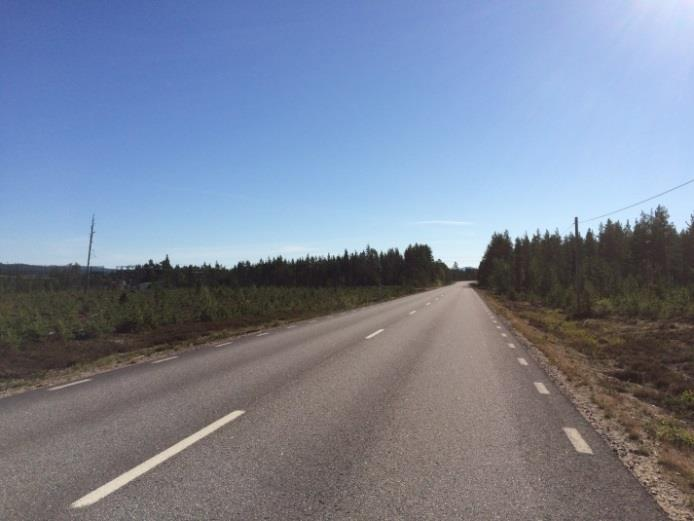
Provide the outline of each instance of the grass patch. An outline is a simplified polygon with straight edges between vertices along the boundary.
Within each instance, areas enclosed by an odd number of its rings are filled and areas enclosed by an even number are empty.
[[[688,451],[694,451],[694,432],[690,429],[680,423],[669,420],[660,420],[654,427],[655,434],[658,439],[680,449]]]
[[[0,296],[0,382],[34,377],[51,370],[70,368],[106,357],[154,347],[165,349],[204,337],[208,340],[235,333],[344,310],[398,297],[414,292],[412,288],[393,286],[387,287],[304,288],[232,288],[154,289],[142,291],[125,291],[113,289],[102,289],[86,293],[79,291],[41,291],[26,293],[5,293]]]

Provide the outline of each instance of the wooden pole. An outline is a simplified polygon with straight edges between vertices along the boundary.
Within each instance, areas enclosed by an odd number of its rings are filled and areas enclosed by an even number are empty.
[[[90,277],[91,260],[92,250],[94,231],[95,218],[93,214],[91,222],[88,253],[87,264],[86,271],[87,269],[86,278],[86,284],[85,291],[89,289]]]

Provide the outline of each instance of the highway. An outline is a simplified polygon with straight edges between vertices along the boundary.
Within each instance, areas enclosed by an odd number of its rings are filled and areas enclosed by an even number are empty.
[[[466,282],[384,303],[227,340],[203,348],[56,386],[0,399],[0,520],[193,520],[385,519],[438,520],[665,520],[664,514],[598,435]]]

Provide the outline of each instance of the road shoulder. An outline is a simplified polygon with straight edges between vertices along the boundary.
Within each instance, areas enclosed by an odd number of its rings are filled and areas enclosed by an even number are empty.
[[[694,521],[691,491],[686,491],[687,481],[679,470],[668,466],[668,457],[672,457],[669,450],[645,428],[641,428],[641,424],[651,425],[663,418],[663,411],[632,396],[618,393],[606,386],[600,370],[589,358],[565,345],[517,314],[501,300],[483,290],[477,289],[478,294],[513,333],[519,343],[523,344],[531,355],[584,417],[605,440],[623,463],[642,485],[647,489],[670,518],[677,521]]]

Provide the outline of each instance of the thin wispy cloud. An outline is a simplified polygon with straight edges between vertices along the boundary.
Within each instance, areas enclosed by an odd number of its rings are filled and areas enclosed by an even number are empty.
[[[421,221],[418,221],[414,224],[421,225],[430,225],[451,226],[470,226],[474,224],[470,221],[448,220],[425,220]]]

